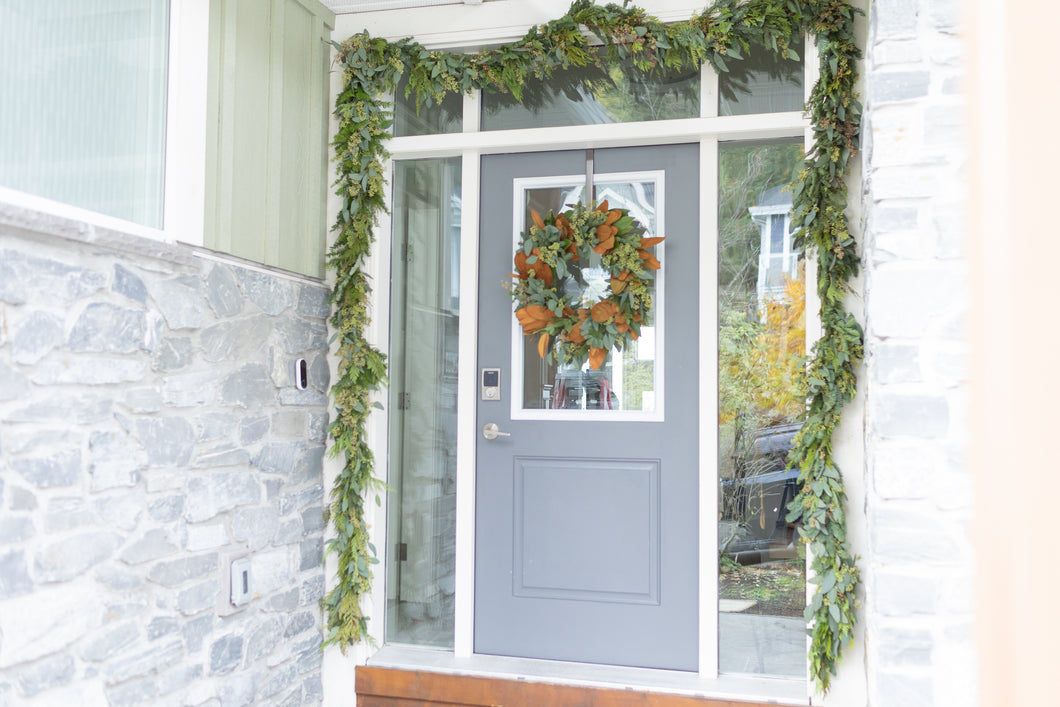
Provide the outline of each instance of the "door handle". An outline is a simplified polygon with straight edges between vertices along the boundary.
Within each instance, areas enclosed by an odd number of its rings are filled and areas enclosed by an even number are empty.
[[[511,437],[510,433],[500,431],[497,424],[492,422],[484,425],[482,432],[485,439],[489,440],[493,440],[499,437]]]

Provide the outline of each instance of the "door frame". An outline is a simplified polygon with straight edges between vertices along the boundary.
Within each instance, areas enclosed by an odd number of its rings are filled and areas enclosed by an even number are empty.
[[[800,112],[731,116],[717,115],[718,76],[707,64],[702,69],[700,118],[660,121],[479,132],[479,93],[463,96],[464,125],[461,133],[392,138],[387,145],[390,156],[384,165],[387,203],[392,203],[393,166],[396,161],[460,156],[462,179],[460,282],[461,313],[458,342],[456,588],[454,660],[473,659],[475,535],[475,454],[477,434],[475,402],[478,394],[477,322],[480,188],[480,156],[487,154],[699,143],[701,204],[716,204],[718,191],[718,145],[721,140],[745,141],[802,136],[808,148],[813,140],[809,121]],[[717,316],[715,297],[717,289],[717,209],[700,208],[699,221],[701,285],[699,295],[699,478],[715,479],[717,463]],[[698,681],[718,679],[717,546],[717,514],[709,511],[699,515],[699,580],[700,588]],[[375,314],[368,335],[373,344],[388,354],[390,295],[391,220],[388,212],[379,218],[375,248],[366,268],[376,284],[372,303]],[[387,478],[388,418],[386,412],[371,418],[368,437],[376,459],[378,478]],[[415,35],[429,48],[476,45],[484,41],[482,29],[440,35]],[[383,624],[386,602],[384,582],[378,576],[372,588],[370,634],[379,645],[384,645]],[[370,522],[380,561],[386,564],[386,506],[372,507]],[[814,42],[806,41],[804,86],[807,96],[817,79],[817,56]],[[717,483],[699,484],[699,509],[717,509]],[[407,36],[410,32],[400,21],[388,32],[385,23],[398,21],[397,12],[382,20],[382,29],[367,28],[376,36]],[[749,683],[772,684],[778,681],[766,678],[732,678],[742,695],[766,694],[772,690],[749,689]],[[807,311],[817,311],[820,303],[815,288],[807,288]],[[819,336],[819,322],[807,319],[807,337],[811,342]],[[394,652],[407,661],[417,650],[401,648]],[[815,281],[815,262],[807,262],[807,281]],[[691,12],[675,11],[666,20],[687,19]],[[674,687],[687,683],[684,678],[673,678]],[[588,680],[594,671],[586,669]]]

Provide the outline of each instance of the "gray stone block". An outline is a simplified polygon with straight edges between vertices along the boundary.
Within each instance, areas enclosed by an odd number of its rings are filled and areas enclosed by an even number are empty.
[[[261,498],[261,488],[256,476],[250,472],[229,472],[196,477],[188,481],[184,515],[189,522],[198,522],[210,519],[219,513],[244,505],[256,504]]]
[[[206,615],[187,621],[182,628],[182,636],[188,651],[191,652],[198,652],[202,648],[205,637],[212,631],[214,618],[213,614],[206,614]]]
[[[140,539],[129,546],[120,554],[120,559],[127,564],[139,564],[168,557],[176,553],[179,549],[176,544],[170,541],[167,531],[163,529],[154,529],[145,533]]]
[[[330,292],[326,287],[307,285],[301,285],[299,288],[297,305],[296,310],[298,314],[318,319],[326,319],[330,313]]]
[[[277,322],[275,328],[282,338],[285,351],[289,354],[294,354],[312,350],[325,350],[327,346],[327,330],[323,324],[313,323],[297,318],[286,318]]]
[[[294,300],[291,283],[285,279],[261,272],[246,270],[236,270],[236,277],[246,298],[266,314],[277,315],[292,305]]]
[[[200,339],[200,346],[205,360],[213,362],[225,361],[234,362],[244,361],[261,357],[260,353],[270,333],[271,325],[270,318],[262,315],[231,321],[226,321],[203,330]]]
[[[158,388],[152,387],[145,387],[141,388],[135,388],[124,391],[123,402],[133,413],[152,413],[160,411],[163,406],[163,402],[161,392]]]
[[[265,367],[261,364],[252,363],[243,366],[237,371],[227,376],[222,383],[221,396],[223,402],[230,405],[236,405],[249,409],[273,402],[276,396],[276,390],[266,373]]]
[[[174,331],[182,329],[196,329],[202,326],[207,316],[205,309],[206,305],[202,296],[199,278],[195,276],[181,276],[174,279],[148,281],[148,289],[152,298],[165,319],[170,329]]]
[[[875,29],[876,39],[912,38],[917,36],[917,28],[918,12],[920,3],[916,0],[878,0],[872,4],[871,10],[873,17],[872,25]]]
[[[268,417],[258,417],[254,418],[245,418],[241,421],[239,433],[241,443],[247,445],[261,440],[270,429],[270,421]]]
[[[120,683],[133,678],[143,677],[174,665],[178,663],[183,657],[184,651],[180,641],[174,641],[169,643],[158,645],[150,645],[144,649],[111,661],[105,664],[103,671],[106,683],[110,685]]]
[[[23,397],[28,394],[29,388],[29,384],[25,376],[14,368],[0,360],[0,400],[9,400]]]
[[[142,679],[107,689],[106,694],[108,704],[112,707],[128,707],[135,705],[153,703],[158,693],[158,687],[152,679]]]
[[[175,633],[179,629],[181,625],[179,620],[173,617],[164,616],[160,616],[152,619],[147,627],[147,636],[149,640],[155,640],[163,636]]]
[[[317,537],[303,541],[300,545],[300,571],[304,571],[314,569],[323,565],[323,538]]]
[[[224,680],[218,692],[220,700],[220,707],[242,707],[253,704],[260,676],[256,673],[244,674],[232,675]]]
[[[51,688],[67,684],[73,679],[75,672],[75,665],[73,657],[67,654],[60,654],[43,659],[20,671],[18,677],[19,689],[25,697],[32,697]]]
[[[36,487],[41,489],[71,486],[77,482],[81,469],[81,455],[79,450],[74,449],[58,450],[49,457],[16,459],[10,462],[15,471]]]
[[[919,359],[919,347],[915,345],[881,342],[872,347],[871,357],[873,380],[881,384],[915,383],[922,381],[922,377]]]
[[[912,71],[910,72],[875,72],[870,75],[870,96],[875,103],[884,103],[906,101],[927,97],[930,84],[930,73],[925,71]]]
[[[326,406],[328,401],[326,393],[311,389],[299,390],[292,387],[287,387],[280,390],[279,396],[280,404],[287,406],[306,406],[321,407]]]
[[[207,442],[216,440],[230,436],[242,420],[239,416],[225,412],[208,412],[195,418],[195,425],[197,432],[197,442]]]
[[[179,518],[183,511],[184,505],[184,497],[177,495],[172,495],[152,501],[148,508],[148,514],[154,521],[165,523],[171,522]]]
[[[71,330],[67,343],[69,349],[76,352],[132,353],[138,350],[144,342],[145,322],[143,311],[125,308],[106,303],[91,303],[83,311]]]
[[[147,467],[147,456],[143,448],[123,432],[93,432],[89,442],[89,470],[91,477],[91,490],[96,492],[117,487],[135,486],[140,481],[140,472]]]
[[[271,426],[272,436],[291,437],[303,438],[305,435],[307,412],[299,410],[283,410],[272,415],[271,420]]]
[[[322,353],[313,357],[312,361],[309,368],[309,382],[311,387],[316,390],[327,393],[330,386],[330,369],[325,355]]]
[[[76,357],[68,359],[52,359],[43,361],[34,369],[31,379],[36,385],[108,385],[138,381],[142,380],[146,372],[146,365],[138,360],[110,357]]]
[[[216,400],[219,376],[219,372],[214,370],[204,370],[168,375],[163,379],[162,397],[166,405],[172,407],[201,407],[211,405]]]
[[[30,510],[34,510],[39,506],[35,495],[30,491],[20,487],[7,485],[8,506],[11,511]]]
[[[939,703],[935,703],[933,680],[930,676],[925,676],[920,674],[912,675],[905,671],[881,671],[877,672],[874,693],[870,692],[868,703],[875,705],[899,705],[903,707],[933,707]]]
[[[284,545],[299,542],[304,535],[302,521],[303,520],[299,517],[284,521],[279,525],[272,541],[272,545]]]
[[[203,674],[203,666],[200,664],[180,666],[166,672],[158,678],[157,682],[158,686],[159,694],[164,695],[186,687],[201,678]]]
[[[302,653],[298,659],[296,665],[298,672],[303,674],[313,670],[319,670],[322,665],[322,652],[319,645]]]
[[[248,465],[251,459],[249,453],[241,447],[237,447],[231,444],[226,444],[218,448],[212,449],[197,455],[192,465],[196,468],[207,468]]]
[[[183,615],[193,615],[205,610],[214,606],[216,602],[220,583],[214,579],[210,579],[192,586],[180,592],[177,598],[177,608]]]
[[[946,435],[949,425],[949,407],[945,397],[932,395],[915,395],[892,393],[885,393],[876,395],[872,402],[872,428],[875,433],[883,437],[941,438]]]
[[[108,627],[91,639],[86,642],[80,654],[84,660],[97,662],[106,660],[118,653],[123,649],[136,643],[140,636],[139,630],[136,623],[131,620],[112,627]]]
[[[308,417],[308,423],[306,433],[307,440],[321,442],[326,442],[329,420],[327,413],[310,413]]]
[[[308,534],[323,530],[325,526],[323,508],[319,507],[311,507],[304,510],[301,515],[304,533]]]
[[[7,598],[26,594],[33,591],[35,585],[29,575],[25,555],[25,553],[21,550],[0,554],[0,598]]]
[[[24,321],[20,327],[16,330],[12,339],[12,358],[16,363],[25,364],[32,364],[37,362],[53,349],[63,343],[64,339],[63,323],[61,319],[49,313],[34,310]]]
[[[286,626],[284,632],[284,637],[289,638],[310,630],[316,626],[316,618],[313,612],[305,611],[291,617]]]
[[[266,546],[275,535],[279,522],[279,512],[277,508],[269,506],[268,507],[250,508],[237,511],[233,514],[231,524],[233,537],[237,542],[244,543],[248,549],[255,551]]]
[[[284,625],[282,620],[278,617],[269,617],[258,626],[250,631],[248,635],[246,650],[246,659],[249,664],[270,654],[282,644],[277,639],[283,630]]]
[[[82,497],[60,497],[49,500],[45,516],[45,529],[50,533],[61,532],[88,525],[97,523],[97,517],[88,506]]]
[[[318,703],[323,701],[322,676],[318,673],[308,677],[303,680],[303,703],[306,704]]]
[[[215,553],[205,555],[186,557],[169,561],[160,562],[151,567],[148,577],[151,581],[168,587],[174,587],[196,578],[200,577],[217,569],[219,556]]]
[[[301,452],[294,468],[294,473],[288,482],[294,484],[308,483],[321,480],[323,473],[323,461],[326,449],[323,445],[314,445]]]
[[[322,484],[316,484],[312,486],[298,491],[294,493],[282,494],[280,502],[280,509],[281,515],[285,515],[293,511],[302,509],[306,506],[312,503],[320,504],[323,499],[323,488]]]
[[[244,639],[241,635],[230,634],[214,642],[210,648],[210,672],[215,674],[231,672],[238,666],[243,656]]]
[[[0,545],[20,542],[31,538],[35,533],[35,528],[32,519],[27,517],[18,517],[4,516],[0,518]]]
[[[119,264],[114,264],[114,277],[111,288],[112,291],[134,301],[145,304],[147,296],[147,289],[142,279],[136,274]]]
[[[299,606],[299,591],[296,587],[288,591],[276,594],[269,598],[266,607],[266,611],[287,613],[292,611]]]
[[[206,297],[210,306],[218,317],[226,317],[233,316],[241,312],[243,308],[243,300],[235,277],[230,268],[221,264],[215,264],[206,278]]]
[[[262,699],[270,697],[290,687],[295,681],[297,677],[297,671],[295,665],[290,665],[272,670],[271,672],[259,691],[258,698]]]
[[[154,371],[167,372],[178,370],[188,365],[192,359],[192,347],[190,338],[184,337],[171,338],[164,338],[160,341],[158,353],[153,364]]]
[[[6,249],[0,252],[0,300],[13,304],[22,304],[26,302],[66,304],[82,298],[104,287],[107,278],[101,273],[80,267],[71,266],[55,260],[31,256],[16,250]]]
[[[186,419],[175,417],[163,418],[138,418],[135,423],[136,437],[147,453],[148,463],[152,466],[186,465],[192,454],[195,436],[191,425]]]
[[[104,530],[85,533],[53,543],[47,546],[36,554],[34,563],[36,576],[42,583],[67,581],[83,574],[91,568],[110,557],[122,543],[122,535]]]
[[[122,569],[108,565],[104,565],[99,568],[95,574],[97,581],[109,590],[117,592],[126,592],[135,590],[143,586],[144,582],[141,576],[135,573]]]
[[[62,394],[51,395],[43,399],[37,399],[24,406],[16,408],[7,413],[6,422],[58,422],[67,425],[71,423],[90,424],[108,419],[112,415],[113,402],[111,398],[98,395],[75,395],[68,391]]]
[[[300,605],[311,605],[315,606],[323,597],[325,593],[325,579],[321,574],[310,578],[303,582],[301,589],[301,594]]]
[[[262,471],[268,473],[290,474],[295,468],[296,462],[302,453],[304,445],[300,442],[271,442],[264,445],[254,458],[253,465]]]

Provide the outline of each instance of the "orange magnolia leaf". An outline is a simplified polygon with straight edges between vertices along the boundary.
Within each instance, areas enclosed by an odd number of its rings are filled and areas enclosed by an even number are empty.
[[[608,201],[604,199],[598,206],[595,210],[599,212],[606,212],[609,210]]]
[[[581,327],[587,319],[590,313],[588,309],[583,308],[578,310],[578,321],[567,334],[566,339],[573,343],[580,343],[585,341],[585,338],[581,331]]]
[[[665,240],[665,237],[654,237],[652,238],[642,238],[640,241],[640,248],[645,248],[654,246],[660,243]]]
[[[608,352],[603,348],[590,347],[589,358],[590,365],[593,370],[598,370],[605,360]]]
[[[538,342],[538,351],[539,355],[543,360],[545,357],[547,352],[548,344],[550,337],[547,332],[540,335]]]
[[[556,219],[555,224],[565,238],[573,240],[574,234],[573,228],[567,219],[563,215],[559,215]]]
[[[524,335],[528,335],[538,332],[554,319],[554,315],[552,311],[541,305],[528,305],[516,311],[516,316],[524,330]]]
[[[544,230],[545,226],[544,222],[539,214],[535,211],[531,209],[531,217],[534,224],[538,229]]]
[[[610,225],[618,221],[621,217],[621,211],[616,209],[617,210],[610,210],[604,223],[606,225]]]
[[[657,258],[653,255],[644,250],[638,250],[637,252],[642,261],[645,268],[651,270],[657,270],[661,268],[661,265]]]
[[[594,321],[598,323],[604,323],[614,316],[619,312],[617,305],[607,299],[594,305],[591,309],[591,315]]]

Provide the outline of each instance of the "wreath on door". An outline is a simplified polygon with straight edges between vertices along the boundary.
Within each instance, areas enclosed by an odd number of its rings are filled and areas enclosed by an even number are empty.
[[[653,303],[650,285],[661,265],[650,249],[663,241],[663,237],[644,238],[645,229],[624,209],[610,209],[606,200],[594,208],[579,205],[558,215],[550,211],[545,219],[531,209],[532,224],[520,240],[514,259],[517,272],[509,275],[516,279],[510,290],[516,305],[515,314],[527,337],[537,337],[537,350],[543,360],[580,366],[587,360],[594,371],[600,368],[613,348],[622,349],[638,338],[642,326],[649,324]]]

